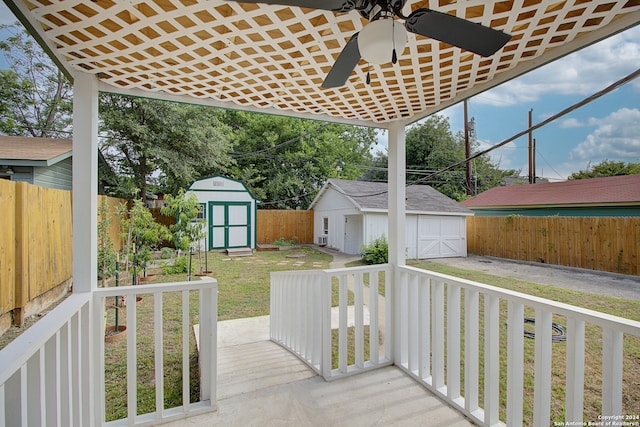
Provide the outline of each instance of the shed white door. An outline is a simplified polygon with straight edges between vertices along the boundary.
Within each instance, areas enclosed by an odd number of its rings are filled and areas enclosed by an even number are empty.
[[[363,243],[363,219],[362,215],[345,215],[344,247],[343,251],[348,254],[359,254]]]
[[[252,228],[250,210],[251,205],[247,202],[209,202],[209,249],[233,248],[244,247],[250,247],[251,239],[251,232]]]
[[[418,218],[418,240],[417,244],[418,252],[418,258],[423,259],[430,258],[449,257],[466,256],[466,229],[465,218],[455,217],[443,217],[420,215]]]

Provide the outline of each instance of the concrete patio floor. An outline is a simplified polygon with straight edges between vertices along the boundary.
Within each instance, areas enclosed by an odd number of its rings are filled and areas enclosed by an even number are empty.
[[[326,382],[291,353],[269,340],[269,316],[218,322],[218,411],[166,424],[173,427],[218,425],[225,426],[359,426],[388,425],[469,426],[474,425],[465,418],[393,366],[330,382]]]

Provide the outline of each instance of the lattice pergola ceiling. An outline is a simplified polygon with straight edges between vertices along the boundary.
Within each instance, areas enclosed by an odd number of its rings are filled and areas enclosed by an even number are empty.
[[[71,74],[77,70],[97,74],[104,89],[156,97],[187,96],[194,102],[302,116],[383,126],[393,120],[413,121],[563,55],[636,24],[640,21],[640,0],[566,0],[457,1],[453,0],[408,1],[403,11],[405,15],[418,8],[428,8],[451,14],[507,32],[514,37],[492,57],[485,58],[428,38],[409,33],[407,46],[397,63],[370,67],[362,60],[343,88],[321,89],[323,80],[350,37],[368,23],[355,11],[345,14],[302,8],[230,2],[219,0],[27,0],[11,2],[39,33],[57,58]],[[371,69],[372,84],[365,83],[366,71]]]

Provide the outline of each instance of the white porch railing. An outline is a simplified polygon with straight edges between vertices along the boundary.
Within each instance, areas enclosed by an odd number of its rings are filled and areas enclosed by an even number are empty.
[[[91,294],[81,293],[72,295],[0,352],[0,426],[55,425],[59,426],[148,425],[216,410],[216,364],[217,282],[211,278],[203,281],[98,289]],[[106,423],[105,418],[105,363],[104,318],[106,298],[125,295],[129,301],[135,301],[138,295],[153,295],[153,332],[155,388],[155,412],[137,415],[137,351],[136,304],[128,304],[126,308],[127,329],[126,362],[126,373],[123,377],[121,393],[127,395],[127,418]],[[181,350],[182,368],[182,405],[172,408],[165,408],[164,394],[163,331],[163,295],[169,292],[179,292],[182,296],[182,339]],[[199,350],[200,372],[200,402],[190,404],[189,363],[189,337],[192,324],[190,312],[189,295],[191,291],[199,291],[200,346]]]
[[[640,322],[630,320],[445,275],[405,266],[396,269],[395,276],[387,265],[334,270],[271,273],[271,338],[290,350],[328,380],[394,363],[417,381],[478,424],[485,426],[551,425],[552,368],[559,369],[553,358],[553,322],[566,322],[566,379],[564,405],[564,425],[582,425],[585,405],[585,327],[595,326],[602,333],[601,360],[602,378],[600,419],[586,421],[614,420],[623,415],[623,345],[625,335],[631,339],[640,338]],[[533,344],[533,364],[532,419],[524,417],[526,378],[531,375],[525,361],[525,313],[531,313],[535,320],[535,340]],[[364,361],[363,312],[371,309],[371,334],[375,337],[378,324],[385,324],[381,348],[385,350],[378,356],[371,347],[370,361]],[[331,291],[338,294],[338,339],[331,339]],[[355,315],[355,327],[347,327],[349,289],[352,293]],[[378,278],[383,276],[386,289],[377,300],[371,296],[377,294]],[[347,353],[353,353],[353,361],[347,363]],[[507,367],[500,367],[501,353]],[[385,306],[385,316],[378,309]],[[507,383],[501,390],[501,379]],[[362,298],[367,290],[369,298]],[[347,332],[354,329],[353,337]]]
[[[390,317],[383,315],[390,310],[390,299],[385,297],[385,285],[389,279],[389,265],[327,270],[277,272],[271,273],[271,316],[270,335],[272,340],[287,348],[327,380],[338,378],[391,364],[391,344],[389,340]],[[349,360],[350,351],[353,359]]]
[[[623,375],[623,334],[640,337],[640,322],[630,320],[449,276],[410,267],[399,267],[397,276],[400,282],[395,290],[397,301],[395,308],[396,320],[399,324],[395,363],[419,382],[480,425],[492,426],[497,425],[519,426],[525,424],[545,427],[551,425],[552,367],[552,334],[553,316],[561,316],[566,322],[566,389],[564,407],[564,425],[582,425],[585,370],[585,324],[595,325],[602,330],[602,399],[601,420],[586,420],[594,422],[616,419],[611,417],[624,415],[622,405]],[[533,420],[523,420],[523,394],[525,372],[524,355],[524,330],[525,308],[535,313],[535,327]],[[505,326],[500,317],[500,302],[507,304],[506,327],[506,346],[500,333]],[[500,370],[500,347],[508,349],[506,373]],[[500,420],[501,392],[506,402],[506,420]],[[499,389],[501,375],[506,374],[506,392]],[[480,388],[480,366],[483,366],[483,388]],[[480,407],[480,393],[483,393],[483,408]]]

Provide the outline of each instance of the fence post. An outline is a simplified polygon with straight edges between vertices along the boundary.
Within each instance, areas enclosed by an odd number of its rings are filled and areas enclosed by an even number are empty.
[[[29,220],[28,197],[29,189],[27,183],[17,181],[15,189],[15,284],[14,325],[22,327],[24,323],[25,311],[25,307],[28,302],[29,294],[28,290],[29,284]]]

